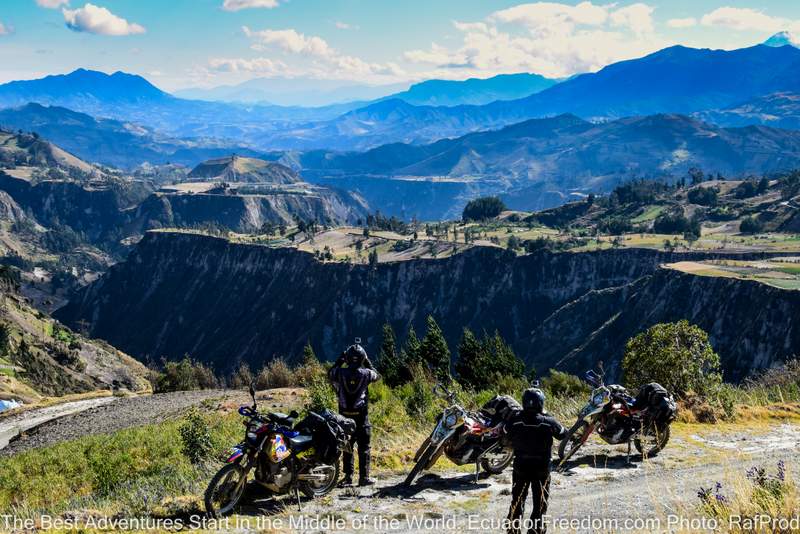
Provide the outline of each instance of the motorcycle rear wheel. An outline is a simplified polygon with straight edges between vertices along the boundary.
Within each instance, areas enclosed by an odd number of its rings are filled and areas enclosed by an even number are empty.
[[[325,466],[332,468],[324,481],[304,481],[300,482],[299,487],[300,491],[306,496],[311,499],[318,498],[326,495],[332,491],[337,485],[339,478],[339,463],[337,460],[332,466]]]
[[[662,429],[654,429],[648,432],[645,437],[647,438],[645,442],[640,438],[634,439],[634,445],[637,450],[644,458],[656,456],[659,452],[665,448],[670,438],[670,426],[666,426]]]
[[[481,459],[481,466],[484,471],[494,475],[502,473],[511,463],[514,457],[513,449],[505,448],[500,450],[493,458],[487,457]]]
[[[575,423],[569,430],[566,435],[559,444],[558,453],[560,460],[563,462],[569,459],[585,442],[584,434],[588,429],[589,425],[586,421],[582,420]],[[567,448],[568,444],[571,447]]]
[[[220,469],[212,478],[204,494],[204,502],[207,513],[211,516],[217,518],[230,514],[235,508],[240,500],[245,488],[247,476],[247,470],[239,464],[227,464]]]

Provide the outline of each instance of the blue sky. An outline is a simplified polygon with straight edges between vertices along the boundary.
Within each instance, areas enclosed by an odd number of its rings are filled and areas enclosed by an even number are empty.
[[[611,62],[640,56],[672,44],[727,49],[753,45],[784,28],[800,35],[800,0],[668,0],[635,2],[524,2],[499,0],[251,0],[1,0],[0,5],[0,81],[31,78],[85,67],[111,72],[119,70],[141,74],[165,89],[232,84],[256,77],[330,79],[378,84],[412,81],[434,77],[460,79],[471,76],[487,77],[498,73],[527,71],[557,77],[595,70]]]

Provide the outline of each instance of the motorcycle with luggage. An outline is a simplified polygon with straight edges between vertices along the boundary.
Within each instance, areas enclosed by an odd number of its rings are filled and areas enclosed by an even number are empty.
[[[231,513],[239,503],[250,477],[272,495],[295,494],[299,506],[301,493],[310,498],[322,497],[335,489],[339,476],[339,456],[355,430],[355,422],[327,410],[319,414],[310,411],[308,416],[295,425],[298,414],[295,410],[288,415],[281,413],[263,413],[258,411],[254,389],[251,385],[250,392],[253,402],[252,406],[241,406],[237,412],[244,417],[245,435],[244,440],[233,448],[227,458],[226,463],[212,478],[205,492],[204,499],[206,511],[213,517],[220,517]]]
[[[521,410],[519,403],[510,396],[497,396],[486,403],[479,412],[470,412],[456,402],[455,393],[447,389],[440,383],[434,387],[434,394],[447,401],[447,405],[437,419],[435,427],[419,448],[414,457],[415,464],[405,480],[404,485],[408,488],[422,471],[430,469],[443,454],[456,465],[475,464],[476,481],[480,468],[491,474],[499,474],[509,466],[513,459],[513,449],[502,438],[502,425],[514,410]]]
[[[576,421],[559,445],[558,454],[562,465],[574,455],[586,442],[591,434],[596,433],[607,443],[613,445],[628,444],[628,461],[630,461],[631,442],[643,457],[656,456],[667,444],[670,437],[670,425],[677,416],[677,406],[672,396],[659,384],[654,383],[643,386],[635,398],[622,385],[605,385],[603,375],[590,371],[583,377],[593,388],[588,402],[580,412]]]

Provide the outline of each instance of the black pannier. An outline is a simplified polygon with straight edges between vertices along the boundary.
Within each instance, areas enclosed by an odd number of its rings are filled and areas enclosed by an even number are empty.
[[[501,423],[508,421],[513,413],[522,410],[522,405],[512,397],[507,395],[497,395],[488,401],[481,407],[480,412],[489,422],[491,427]]]
[[[673,421],[677,415],[677,406],[673,398],[664,387],[657,383],[650,383],[641,387],[637,395],[635,402],[635,406],[641,408],[646,408],[649,420],[659,425],[664,425]]]
[[[354,421],[329,410],[326,410],[320,414],[311,411],[294,429],[301,432],[310,434],[313,439],[317,458],[321,463],[332,464],[338,461],[341,450],[346,447],[355,431],[356,425]]]

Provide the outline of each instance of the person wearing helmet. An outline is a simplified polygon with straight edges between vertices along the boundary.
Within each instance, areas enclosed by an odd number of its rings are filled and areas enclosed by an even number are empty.
[[[381,378],[369,359],[366,352],[357,339],[355,343],[346,349],[338,359],[328,373],[328,377],[337,393],[339,410],[341,414],[355,421],[356,428],[351,445],[351,452],[343,452],[343,465],[344,477],[339,485],[348,486],[353,484],[354,462],[352,451],[352,445],[357,445],[359,458],[359,486],[366,486],[374,484],[375,480],[370,477],[370,449],[371,427],[368,415],[368,386]]]
[[[533,501],[528,533],[533,534],[545,533],[546,529],[543,517],[547,510],[550,481],[550,468],[553,440],[563,438],[566,433],[564,427],[544,410],[545,395],[539,388],[529,388],[523,392],[522,403],[523,409],[515,413],[504,426],[504,430],[513,447],[515,454],[512,479],[512,500],[508,516],[508,533],[517,534],[521,531],[523,508],[530,488]]]

